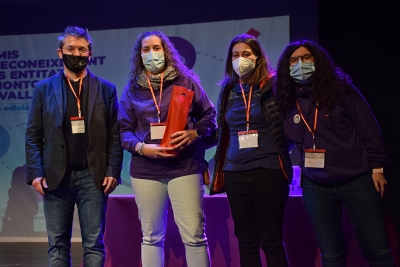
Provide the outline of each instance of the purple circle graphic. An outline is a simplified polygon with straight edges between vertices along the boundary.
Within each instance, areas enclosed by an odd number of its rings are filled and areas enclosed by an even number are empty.
[[[175,36],[171,36],[173,37],[168,37],[170,41],[174,44],[175,48],[181,56],[182,57],[185,64],[190,70],[194,67],[196,60],[196,52],[194,47],[190,42],[183,38]]]

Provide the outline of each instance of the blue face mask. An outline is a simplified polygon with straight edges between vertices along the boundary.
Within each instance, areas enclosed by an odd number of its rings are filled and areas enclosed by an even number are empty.
[[[164,56],[164,52],[157,52],[151,51],[150,53],[144,54],[141,55],[143,64],[148,71],[155,74],[159,72],[164,66],[164,61],[165,63]]]
[[[312,81],[312,75],[315,71],[315,69],[314,62],[306,63],[299,59],[298,63],[294,66],[290,66],[290,75],[297,83],[302,84],[306,84]]]

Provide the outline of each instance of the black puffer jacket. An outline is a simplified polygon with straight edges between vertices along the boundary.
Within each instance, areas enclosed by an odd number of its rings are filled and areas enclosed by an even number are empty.
[[[291,183],[293,176],[293,170],[289,152],[289,148],[284,131],[283,122],[272,96],[272,89],[274,77],[272,77],[261,84],[261,97],[260,99],[264,115],[271,133],[271,135],[277,151],[281,167],[289,183]],[[225,192],[225,187],[222,169],[223,167],[227,149],[229,142],[229,131],[228,126],[225,120],[226,111],[226,107],[231,88],[231,86],[223,86],[223,89],[220,94],[217,107],[217,120],[218,128],[216,134],[216,136],[218,143],[214,157],[215,162],[214,167],[213,179],[210,190],[210,195],[212,195]]]

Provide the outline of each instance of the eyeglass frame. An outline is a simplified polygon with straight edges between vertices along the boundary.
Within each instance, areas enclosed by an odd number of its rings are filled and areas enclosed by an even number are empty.
[[[301,61],[305,63],[309,63],[314,62],[314,58],[312,54],[304,54],[306,55],[295,57],[290,57],[289,60],[289,66],[293,66],[292,67],[297,65],[300,58],[301,60]],[[304,60],[306,56],[307,57],[310,56],[310,57],[309,61],[308,59]],[[294,65],[294,61],[295,59],[295,63]]]

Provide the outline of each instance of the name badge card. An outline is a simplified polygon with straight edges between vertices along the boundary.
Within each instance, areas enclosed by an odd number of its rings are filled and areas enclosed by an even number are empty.
[[[70,117],[71,123],[72,133],[75,134],[85,133],[85,128],[84,117]]]
[[[246,131],[242,131],[238,133],[239,145],[239,149],[247,148],[258,147],[258,134],[257,130],[249,130],[248,132]]]
[[[150,123],[150,130],[151,140],[154,140],[163,139],[164,134],[166,127],[166,123],[164,122],[160,122],[162,123]]]
[[[305,167],[312,168],[324,168],[325,154],[325,149],[304,149],[305,155],[305,163],[304,161]]]

